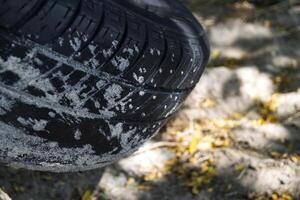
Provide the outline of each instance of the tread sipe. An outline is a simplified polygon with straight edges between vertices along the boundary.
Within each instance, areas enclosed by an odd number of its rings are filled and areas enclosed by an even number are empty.
[[[175,0],[7,0],[0,0],[0,161],[5,164],[37,170],[56,171],[82,171],[104,166],[132,153],[156,132],[179,107],[198,81],[208,60],[209,54],[209,46],[203,29],[185,7]]]

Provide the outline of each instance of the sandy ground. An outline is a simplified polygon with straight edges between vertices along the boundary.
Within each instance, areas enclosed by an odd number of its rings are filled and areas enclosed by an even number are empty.
[[[185,2],[207,29],[212,47],[211,61],[200,82],[181,110],[161,131],[156,137],[132,156],[106,168],[82,173],[73,173],[57,174],[29,171],[0,166],[0,188],[13,199],[53,200],[57,199],[115,199],[125,200],[146,199],[162,200],[225,199],[300,199],[300,56],[300,4],[295,1],[287,1],[265,8],[255,8],[249,3],[224,4],[224,1],[185,0]],[[0,191],[0,199],[6,197]]]

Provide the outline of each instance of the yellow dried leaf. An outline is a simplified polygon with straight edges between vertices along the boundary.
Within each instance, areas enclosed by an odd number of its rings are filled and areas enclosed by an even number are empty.
[[[269,123],[274,123],[278,121],[278,119],[276,115],[272,114],[271,114],[267,117],[266,121]]]
[[[265,124],[265,120],[261,118],[259,119],[257,119],[252,121],[253,125],[256,125],[257,126]]]
[[[211,54],[211,60],[214,60],[220,57],[220,50],[216,49],[212,49]]]
[[[215,106],[216,105],[216,101],[210,98],[205,99],[201,104],[201,107],[206,108],[210,108]]]
[[[287,193],[283,193],[281,196],[283,200],[292,200],[293,199],[291,195]]]
[[[212,148],[216,148],[227,147],[230,145],[230,140],[226,138],[225,139],[223,138],[224,139],[217,138],[212,144]]]
[[[270,151],[270,155],[274,158],[279,158],[283,155],[281,153],[276,151],[272,151],[271,153]]]
[[[191,157],[187,160],[192,164],[196,164],[198,161],[199,160],[194,157]]]
[[[239,173],[243,171],[246,167],[243,163],[238,163],[240,164],[236,164],[234,167],[234,170]]]
[[[264,22],[264,26],[268,28],[272,27],[271,26],[271,21],[269,20],[265,20]]]
[[[156,173],[157,172],[152,172],[144,176],[144,180],[147,181],[151,181],[156,179],[157,178]]]
[[[240,113],[233,113],[232,115],[231,113],[231,118],[236,119],[234,120],[240,119],[244,117],[244,114]]]
[[[197,187],[192,187],[192,192],[194,195],[199,194],[199,191]]]
[[[189,153],[192,154],[197,150],[197,146],[198,146],[200,140],[199,137],[193,137],[189,145]]]
[[[201,173],[206,173],[207,172],[209,167],[207,162],[206,162],[202,164],[200,168]]]
[[[279,199],[279,195],[277,193],[273,193],[271,197],[272,199],[273,200],[278,200]]]
[[[89,190],[85,191],[81,199],[82,200],[90,200],[91,198],[91,192],[92,191]]]
[[[226,128],[227,126],[227,122],[226,124],[225,120],[217,120],[219,121],[215,121],[215,125],[220,128]]]
[[[296,163],[300,161],[300,156],[298,155],[293,155],[290,157],[291,161],[292,161]]]
[[[210,177],[216,176],[217,173],[214,167],[209,167],[207,171],[207,175],[212,176]]]
[[[135,184],[136,182],[134,178],[130,177],[127,181],[126,186],[130,186]]]

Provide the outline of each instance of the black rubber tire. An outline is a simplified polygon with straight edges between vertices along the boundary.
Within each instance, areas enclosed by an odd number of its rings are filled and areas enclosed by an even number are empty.
[[[130,154],[154,134],[177,109],[198,82],[209,56],[209,46],[204,31],[187,9],[176,0],[7,0],[0,0],[0,161],[5,164],[37,170],[61,172],[66,171],[82,171],[104,166]]]

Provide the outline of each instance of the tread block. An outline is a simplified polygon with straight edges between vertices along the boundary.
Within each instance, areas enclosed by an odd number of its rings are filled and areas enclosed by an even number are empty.
[[[121,76],[125,79],[138,84],[142,84],[146,82],[156,70],[158,70],[160,63],[164,58],[164,52],[166,51],[165,46],[165,40],[163,35],[162,32],[156,31],[152,29],[148,29],[148,38],[145,49],[141,54],[141,55],[133,66],[125,71]]]
[[[75,17],[71,26],[51,45],[54,51],[56,51],[66,56],[70,56],[76,53],[85,47],[89,45],[89,44],[96,32],[102,20],[103,10],[103,3],[99,2],[84,0],[80,8],[78,13]]]
[[[182,42],[182,51],[180,64],[179,64],[177,69],[172,71],[172,73],[168,79],[163,83],[162,87],[167,87],[171,86],[172,89],[180,88],[181,89],[194,87],[192,86],[197,82],[196,80],[192,80],[193,74],[194,73],[195,73],[197,69],[196,67],[195,60],[200,58],[195,57],[193,53],[194,49],[192,49],[192,46],[188,45],[188,41],[184,42]],[[182,82],[185,85],[181,85]],[[176,88],[173,87],[176,85]]]
[[[61,1],[47,1],[45,5],[40,9],[36,15],[29,20],[22,26],[18,30],[19,33],[27,35],[31,39],[36,42],[44,44],[44,43],[49,42],[54,39],[58,36],[66,29],[70,22],[72,22],[74,14],[76,14],[76,11],[78,8],[80,0],[70,1],[71,0],[65,1],[59,0]]]
[[[2,26],[6,28],[11,28],[23,19],[29,14],[32,12],[33,8],[41,2],[42,1],[36,0],[1,0],[0,3],[0,26]]]
[[[93,69],[100,68],[107,63],[119,48],[123,38],[125,34],[126,24],[125,17],[124,13],[116,8],[111,8],[113,7],[106,6],[104,10],[104,17],[103,15],[104,20],[99,30],[97,31],[92,39],[87,46],[80,51],[74,58],[76,60],[83,63],[83,64],[88,66]]]
[[[170,79],[178,68],[182,58],[182,51],[181,44],[179,43],[178,39],[171,37],[166,37],[167,49],[166,53],[165,51],[165,56],[163,61],[159,67],[155,72],[150,80],[148,80],[147,85],[154,87],[163,87],[164,83]]]
[[[123,40],[124,41],[121,45],[117,52],[111,60],[107,64],[100,68],[102,70],[106,72],[114,75],[118,75],[121,74],[133,65],[133,64],[140,56],[143,50],[146,41],[146,29],[145,25],[138,20],[127,18],[127,29],[125,37]]]
[[[185,66],[190,66],[187,68],[183,70],[187,72],[185,77],[181,79],[175,80],[176,79],[174,76],[173,80],[176,85],[178,85],[178,87],[183,89],[186,88],[193,88],[200,78],[200,77],[202,74],[204,69],[204,65],[205,61],[202,59],[205,57],[202,52],[203,52],[201,48],[197,45],[191,44],[190,49],[193,49],[193,52],[190,53],[194,54],[190,56],[190,61],[187,60],[188,64]]]

